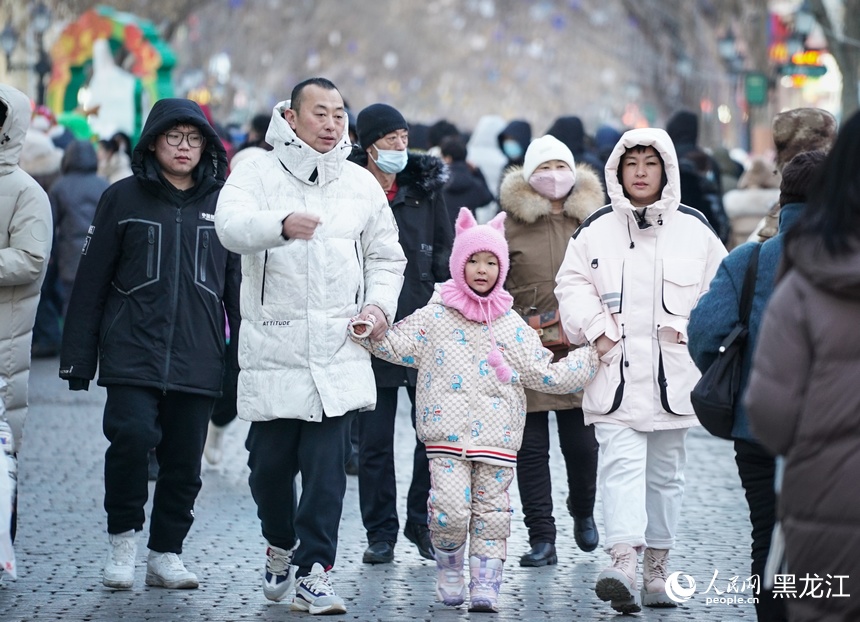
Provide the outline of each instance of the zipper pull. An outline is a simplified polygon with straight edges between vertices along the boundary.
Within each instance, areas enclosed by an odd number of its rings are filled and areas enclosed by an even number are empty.
[[[594,258],[591,263],[591,268],[594,269],[598,268],[598,259],[596,258]]]

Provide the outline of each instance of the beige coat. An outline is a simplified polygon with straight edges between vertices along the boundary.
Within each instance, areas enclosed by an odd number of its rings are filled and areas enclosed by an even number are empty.
[[[590,166],[579,164],[576,168],[576,185],[564,204],[562,214],[552,214],[549,200],[541,196],[523,179],[521,167],[512,168],[505,174],[500,191],[501,209],[509,214],[504,228],[509,247],[510,266],[505,286],[514,298],[514,310],[522,316],[550,311],[559,307],[553,290],[556,285],[555,277],[562,262],[567,245],[573,233],[585,218],[602,206],[604,197],[601,181]],[[567,395],[551,395],[526,389],[527,412],[571,409],[581,406],[582,393]]]
[[[15,451],[19,448],[28,402],[28,387],[32,334],[41,286],[47,266],[52,242],[52,220],[50,204],[47,195],[34,179],[19,168],[18,164],[30,118],[29,100],[23,93],[9,86],[0,84],[0,99],[8,109],[8,115],[0,130],[0,377],[8,385],[0,390],[15,441]]]

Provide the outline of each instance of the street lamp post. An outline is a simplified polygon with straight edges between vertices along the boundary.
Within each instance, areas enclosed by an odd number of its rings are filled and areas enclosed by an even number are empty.
[[[744,98],[742,108],[743,148],[748,151],[751,145],[749,113],[749,107],[745,92],[747,72],[745,68],[745,58],[740,52],[731,26],[723,36],[718,41],[718,52],[730,77],[736,105],[742,91]]]
[[[31,13],[30,27],[35,35],[37,44],[37,59],[35,63],[27,63],[19,64],[11,62],[11,57],[18,44],[19,36],[15,28],[9,23],[0,34],[0,45],[5,53],[7,70],[32,70],[36,75],[37,79],[36,98],[37,104],[43,105],[45,101],[46,76],[50,74],[52,67],[51,61],[44,44],[44,36],[51,23],[52,15],[49,7],[42,2],[38,2],[34,6]]]

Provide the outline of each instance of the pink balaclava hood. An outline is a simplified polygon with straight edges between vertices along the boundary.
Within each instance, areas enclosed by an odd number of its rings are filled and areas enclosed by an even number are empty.
[[[503,288],[509,267],[509,254],[507,242],[504,235],[505,212],[501,212],[485,225],[478,225],[470,210],[464,207],[460,211],[455,224],[455,237],[449,263],[451,279],[441,286],[440,292],[445,305],[456,309],[469,320],[487,323],[493,348],[488,356],[488,363],[496,369],[497,378],[507,383],[512,377],[511,369],[505,365],[502,354],[498,351],[492,332],[492,321],[508,312],[512,308],[513,297]],[[485,295],[480,295],[469,287],[465,279],[465,267],[470,257],[477,252],[490,252],[496,256],[499,266],[499,276],[493,289]]]

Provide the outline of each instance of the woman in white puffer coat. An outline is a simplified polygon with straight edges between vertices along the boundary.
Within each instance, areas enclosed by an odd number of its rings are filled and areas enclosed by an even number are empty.
[[[674,545],[684,488],[685,440],[687,429],[698,424],[690,402],[690,392],[700,376],[687,351],[687,324],[691,310],[707,288],[727,250],[699,211],[680,204],[679,163],[671,140],[664,130],[650,128],[627,131],[621,138],[606,163],[606,181],[611,204],[592,214],[573,235],[558,274],[556,291],[563,325],[573,343],[594,343],[602,357],[595,379],[585,390],[582,403],[586,424],[593,424],[600,449],[598,484],[603,500],[606,548],[614,563],[599,575],[595,591],[617,611],[629,613],[641,610],[636,574],[638,553],[645,551],[642,595],[646,606],[674,606],[664,591],[668,551]]]

